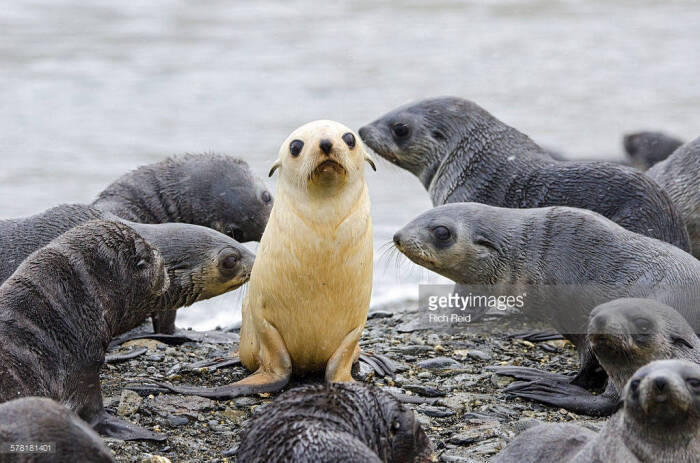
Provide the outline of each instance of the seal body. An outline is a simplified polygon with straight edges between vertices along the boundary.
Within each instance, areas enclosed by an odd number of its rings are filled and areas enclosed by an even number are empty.
[[[147,431],[138,434],[136,426],[114,420],[105,426],[109,420],[104,412],[99,377],[99,369],[110,341],[125,317],[135,310],[147,315],[152,300],[160,297],[167,289],[169,282],[162,258],[158,251],[126,225],[113,222],[93,221],[70,230],[28,257],[11,277],[0,286],[0,402],[28,396],[40,396],[52,398],[75,412],[89,424],[107,434],[127,438],[151,438],[155,436]]]
[[[238,461],[294,462],[305,463],[324,461],[355,463],[406,463],[431,461],[432,445],[411,411],[390,394],[375,387],[358,384],[327,384],[300,387],[286,392],[271,403],[257,410],[254,416],[246,423],[238,450]]]
[[[633,165],[642,170],[646,170],[669,157],[677,148],[684,144],[682,140],[664,133],[655,131],[642,131],[628,134],[623,137],[623,145],[626,152]]]
[[[557,162],[527,136],[501,122],[475,103],[458,98],[446,97],[429,99],[398,108],[359,130],[366,144],[381,156],[416,175],[428,191],[434,205],[458,202],[477,202],[494,206],[514,208],[531,208],[553,206],[567,206],[592,210],[635,232],[668,242],[686,250],[690,249],[688,235],[679,212],[666,193],[637,170],[607,162],[579,161]]]
[[[263,383],[288,377],[292,370],[298,374],[325,370],[328,381],[352,381],[349,370],[359,354],[359,338],[366,321],[372,285],[373,248],[369,197],[364,177],[364,162],[367,155],[359,141],[350,129],[333,121],[317,121],[302,126],[291,134],[281,147],[278,160],[272,170],[280,169],[276,201],[258,250],[242,312],[240,359],[246,367],[262,374]]]
[[[47,453],[10,454],[4,451],[0,455],[0,463],[72,463],[77,461],[89,463],[112,463],[116,461],[112,453],[93,430],[75,414],[51,399],[36,397],[28,397],[0,404],[0,443],[50,443],[54,446],[53,452]]]
[[[700,259],[700,137],[679,148],[667,159],[657,164],[646,173],[667,192],[680,211],[689,232],[693,255]]]
[[[171,283],[167,292],[161,297],[152,301],[152,310],[150,314],[154,321],[154,332],[172,334],[175,329],[176,309],[207,299],[237,288],[246,282],[251,272],[254,255],[243,246],[228,236],[206,227],[180,223],[156,224],[143,224],[130,222],[90,206],[78,204],[66,204],[57,206],[34,216],[0,221],[0,283],[6,280],[26,257],[63,233],[80,224],[97,219],[120,221],[133,229],[159,250],[166,264]],[[131,312],[121,323],[117,333],[122,333],[141,324],[148,316],[140,312]]]
[[[597,363],[590,350],[586,336],[589,314],[599,304],[623,297],[651,298],[675,308],[696,332],[700,332],[700,311],[696,308],[700,296],[700,261],[676,247],[655,239],[634,233],[591,211],[565,207],[522,209],[499,208],[477,203],[460,203],[437,207],[420,215],[396,234],[394,240],[397,248],[415,262],[463,285],[478,285],[503,294],[528,293],[523,311],[530,316],[550,322],[561,333],[575,344],[581,358],[580,386],[587,386],[585,378],[591,378]]]
[[[95,208],[134,222],[153,224],[171,222],[188,223],[212,228],[231,237],[240,242],[260,240],[273,204],[272,196],[260,179],[254,176],[247,163],[229,156],[213,154],[191,154],[168,158],[163,161],[143,166],[122,176],[102,191],[92,204]]]
[[[700,453],[700,396],[698,389],[700,382],[700,365],[680,360],[663,360],[650,363],[636,372],[625,387],[623,409],[611,418],[597,434],[588,429],[572,424],[544,424],[530,428],[521,434],[493,459],[494,463],[561,461],[577,463],[608,462],[635,463],[670,462],[696,462]]]

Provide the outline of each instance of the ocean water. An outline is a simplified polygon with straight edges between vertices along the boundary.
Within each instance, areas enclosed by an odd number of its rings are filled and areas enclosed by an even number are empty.
[[[493,0],[489,1],[375,1],[313,2],[308,0],[255,2],[150,0],[146,1],[5,0],[0,11],[0,219],[31,214],[62,202],[87,202],[119,174],[176,153],[214,151],[243,157],[264,178],[282,140],[297,126],[314,119],[331,118],[356,128],[400,104],[427,96],[456,95],[472,99],[545,146],[560,150],[572,158],[621,159],[621,134],[635,129],[660,129],[689,140],[700,132],[700,3],[694,1]],[[380,252],[396,230],[431,205],[426,193],[414,176],[378,160],[378,173],[367,172],[373,206],[376,251],[373,307],[418,297],[418,283],[442,281],[437,275]],[[236,292],[181,310],[177,324],[201,329],[228,325],[240,318],[241,293]],[[274,179],[265,179],[274,191]]]

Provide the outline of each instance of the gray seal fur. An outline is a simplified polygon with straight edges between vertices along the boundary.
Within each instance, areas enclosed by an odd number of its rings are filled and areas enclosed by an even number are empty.
[[[627,134],[623,138],[623,145],[628,156],[634,166],[642,170],[646,170],[669,157],[672,153],[685,142],[677,138],[658,131],[643,131]]]
[[[157,299],[167,290],[169,279],[160,253],[128,226],[115,222],[93,221],[71,229],[28,257],[11,277],[0,286],[0,401],[4,402],[21,397],[40,396],[52,398],[70,409],[101,433],[127,439],[162,439],[162,437],[131,424],[109,416],[104,411],[99,375],[109,343],[123,321],[132,311],[147,314],[153,299]]]
[[[260,241],[272,208],[273,198],[260,179],[254,176],[247,163],[229,156],[214,154],[190,154],[171,157],[159,162],[142,166],[122,176],[101,192],[91,206],[134,222],[153,224],[171,222],[187,223],[209,227],[227,235],[240,242]]]
[[[8,443],[50,443],[54,445],[54,451],[46,454],[33,453],[23,454],[16,453],[12,454],[0,452],[0,463],[72,463],[76,462],[95,463],[116,463],[112,453],[93,430],[73,412],[50,399],[38,397],[27,397],[0,404],[0,445]]]
[[[399,250],[416,263],[447,277],[462,285],[481,285],[494,288],[502,294],[518,294],[526,290],[527,299],[524,311],[530,316],[550,322],[561,333],[575,344],[581,358],[581,374],[589,378],[588,368],[597,368],[597,363],[590,351],[586,336],[589,314],[599,304],[623,297],[650,298],[674,307],[696,332],[700,332],[700,313],[697,303],[700,298],[700,262],[689,254],[670,244],[632,232],[591,211],[560,206],[556,207],[525,209],[500,208],[477,203],[458,203],[437,207],[422,214],[396,233],[394,241]],[[576,382],[583,387],[591,386],[585,381]]]
[[[565,461],[573,463],[613,462],[620,463],[654,463],[661,462],[686,463],[697,462],[700,449],[700,365],[681,360],[663,360],[650,363],[636,372],[624,388],[624,408],[609,419],[598,433],[574,424],[545,424],[532,427],[523,432],[491,461],[495,463],[537,463],[553,461]]]
[[[431,461],[432,445],[411,411],[390,394],[375,387],[357,383],[332,383],[300,387],[286,392],[271,403],[256,410],[255,414],[246,424],[241,434],[241,443],[238,449],[238,461],[249,461],[313,463],[322,461],[340,463],[414,463]]]
[[[255,256],[244,246],[227,236],[207,227],[181,223],[153,224],[141,224],[128,221],[90,206],[79,204],[58,205],[42,213],[27,217],[0,221],[0,283],[9,278],[23,260],[33,252],[46,245],[61,234],[80,224],[99,219],[119,221],[133,229],[159,250],[165,261],[171,283],[169,289],[162,297],[152,301],[152,310],[145,316],[140,312],[132,312],[128,318],[124,318],[117,333],[122,333],[141,324],[150,314],[153,319],[155,333],[172,334],[175,330],[176,309],[207,299],[237,288],[248,280]]]
[[[680,211],[689,232],[693,255],[700,259],[700,137],[678,148],[667,160],[657,164],[647,171],[647,175],[660,185],[669,195]]]
[[[665,192],[640,171],[608,162],[581,161],[557,162],[526,135],[503,123],[474,103],[460,98],[444,97],[424,100],[398,108],[359,130],[360,136],[367,145],[381,156],[416,175],[428,191],[434,205],[458,202],[477,202],[499,207],[528,208],[552,206],[567,206],[593,210],[630,230],[674,244],[684,250],[690,250],[689,239],[681,215]]]

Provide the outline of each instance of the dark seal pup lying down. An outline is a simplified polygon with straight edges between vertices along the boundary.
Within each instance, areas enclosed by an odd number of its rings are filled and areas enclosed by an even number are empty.
[[[566,207],[518,209],[499,208],[478,203],[456,203],[437,207],[422,214],[396,233],[394,240],[397,248],[414,262],[466,286],[478,285],[499,294],[528,294],[523,311],[526,315],[548,322],[576,346],[581,362],[581,369],[572,384],[587,388],[602,386],[606,377],[592,353],[586,335],[590,312],[599,304],[623,297],[650,298],[671,306],[684,316],[695,332],[700,332],[700,262],[691,255],[670,244],[632,232],[591,211]],[[518,368],[506,367],[512,376]],[[523,379],[533,379],[530,371]]]
[[[49,443],[54,447],[45,453],[8,453],[6,448],[0,449],[0,463],[112,463],[116,461],[111,452],[93,430],[73,412],[50,399],[38,397],[27,397],[0,404],[0,445],[8,445],[12,443]]]
[[[356,383],[333,383],[300,387],[286,392],[278,397],[275,401],[256,410],[254,415],[246,424],[241,436],[241,443],[238,449],[238,462],[280,462],[312,463],[323,462],[346,463],[415,463],[432,461],[432,445],[411,411],[390,394],[374,387]]]
[[[556,388],[551,388],[547,382],[512,382],[505,390],[519,397],[534,400],[560,408],[564,408],[580,414],[606,416],[619,409],[620,393],[629,379],[638,369],[655,360],[676,359],[687,360],[700,365],[700,339],[682,316],[671,307],[651,299],[622,298],[598,306],[591,312],[587,335],[590,348],[609,378],[605,393],[595,395],[584,389],[571,384],[569,376],[561,375],[558,380],[552,375],[551,380],[556,382]],[[533,370],[535,378],[542,374],[538,371]],[[518,368],[516,372],[522,378],[522,369]]]
[[[133,312],[122,319],[116,333],[120,334],[139,325],[150,315],[153,319],[154,331],[158,333],[172,334],[175,330],[176,309],[235,289],[248,281],[255,257],[247,248],[228,236],[206,227],[179,223],[155,224],[142,224],[127,221],[89,206],[77,204],[58,206],[36,215],[24,218],[0,221],[0,283],[6,280],[26,257],[61,234],[78,225],[97,219],[121,221],[126,224],[159,250],[165,262],[170,279],[169,291],[153,301],[149,312]]]
[[[381,156],[416,175],[428,191],[434,205],[458,202],[477,202],[494,206],[514,208],[530,208],[552,206],[567,206],[592,210],[635,232],[671,243],[686,251],[690,249],[688,235],[679,211],[664,191],[640,171],[608,162],[576,161],[564,162],[556,161],[527,136],[503,123],[473,102],[459,98],[445,97],[424,100],[395,109],[374,122],[361,128],[359,134],[366,144]]]
[[[506,448],[493,459],[493,463],[532,463],[555,462],[588,463],[606,462],[623,463],[698,463],[700,455],[700,365],[680,360],[663,360],[650,363],[636,372],[624,388],[624,408],[613,416],[597,434],[589,429],[573,424],[543,424],[528,429],[511,442]]]
[[[72,410],[101,434],[122,439],[164,439],[164,437],[108,415],[104,412],[99,373],[110,341],[125,318],[131,317],[133,312],[148,313],[154,299],[159,298],[167,290],[169,279],[160,253],[125,224],[95,220],[72,229],[28,257],[17,270],[0,288],[0,402],[28,396],[40,396],[52,398]]]

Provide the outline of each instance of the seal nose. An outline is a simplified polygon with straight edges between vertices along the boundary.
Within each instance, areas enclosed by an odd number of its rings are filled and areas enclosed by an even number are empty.
[[[327,155],[329,155],[333,145],[331,141],[327,139],[322,139],[320,142],[320,147],[323,152]]]
[[[402,244],[401,243],[403,237],[401,231],[399,231],[394,234],[393,239],[394,244],[398,247]]]
[[[667,379],[663,377],[656,377],[658,378],[654,378],[653,382],[655,387],[658,392],[663,392],[666,387],[668,383]]]

